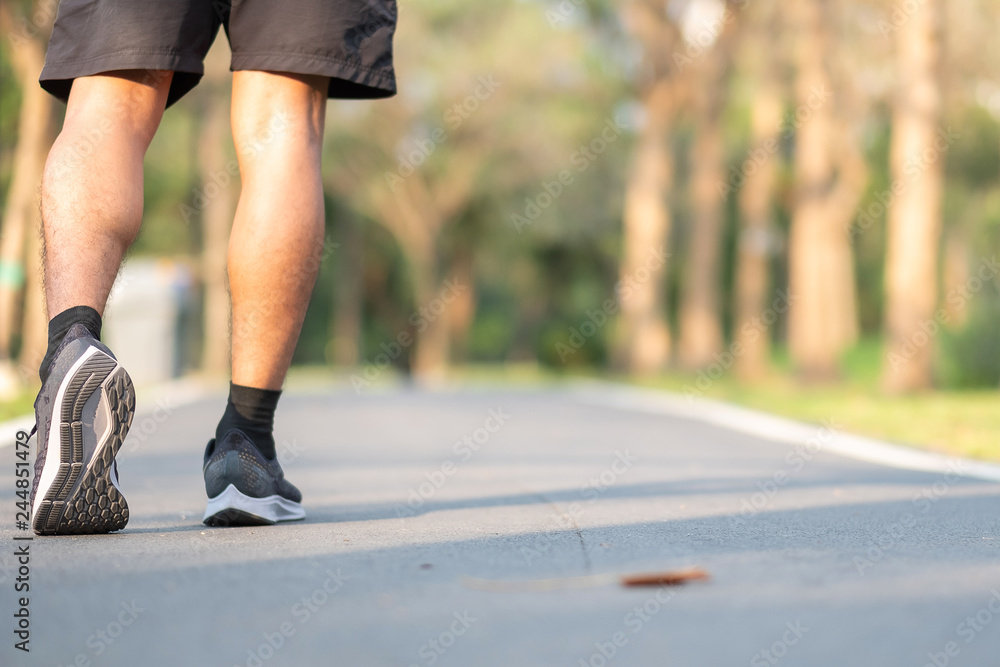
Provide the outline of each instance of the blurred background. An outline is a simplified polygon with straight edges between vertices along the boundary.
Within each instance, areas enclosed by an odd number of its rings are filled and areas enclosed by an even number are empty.
[[[996,254],[1000,237],[1000,3],[993,0],[739,0],[513,1],[406,0],[400,7],[396,42],[397,96],[387,101],[330,101],[325,145],[326,241],[311,258],[321,269],[296,355],[295,377],[336,378],[360,391],[404,377],[421,384],[475,380],[533,382],[599,376],[671,389],[693,398],[714,397],[945,452],[1000,459],[1000,300]],[[240,190],[229,126],[229,45],[220,37],[208,56],[203,82],[167,113],[146,158],[144,226],[117,283],[106,317],[105,338],[142,385],[186,375],[226,378],[230,332],[225,272],[228,231]],[[57,1],[7,0],[0,9],[0,418],[29,413],[45,343],[37,198],[41,169],[65,108],[37,86]]]

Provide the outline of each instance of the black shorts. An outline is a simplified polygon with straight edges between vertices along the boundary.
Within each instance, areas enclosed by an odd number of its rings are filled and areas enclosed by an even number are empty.
[[[390,97],[396,90],[392,58],[392,41],[398,13],[394,0],[61,0],[39,82],[46,91],[66,101],[74,78],[127,69],[174,70],[167,107],[193,88],[204,74],[203,60],[222,25],[226,31],[232,50],[231,69],[297,73],[330,76],[329,97],[359,99]]]

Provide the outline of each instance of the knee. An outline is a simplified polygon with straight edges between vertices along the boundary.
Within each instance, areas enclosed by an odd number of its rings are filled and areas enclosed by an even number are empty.
[[[115,136],[139,144],[144,151],[158,128],[166,103],[172,77],[172,71],[137,70],[117,72],[75,79],[70,93],[62,134],[72,141],[95,142],[97,137]]]
[[[322,139],[322,128],[312,121],[308,114],[300,110],[280,108],[258,110],[233,122],[233,137],[239,161],[244,168],[251,168],[256,164],[265,165],[277,158],[286,157],[297,159],[318,157],[321,149]],[[258,161],[258,157],[266,158]]]
[[[322,140],[326,97],[324,79],[318,82],[259,72],[238,72],[234,79],[234,89],[232,113],[232,129],[235,146],[242,166],[252,166],[255,157],[267,155],[267,162],[285,156],[301,159],[319,156]]]

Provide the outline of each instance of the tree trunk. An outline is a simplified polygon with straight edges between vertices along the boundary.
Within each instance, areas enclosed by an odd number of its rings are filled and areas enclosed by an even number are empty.
[[[408,319],[413,328],[413,349],[410,358],[410,371],[418,383],[433,384],[444,377],[448,364],[450,347],[448,310],[455,302],[457,292],[450,280],[440,285],[437,242],[446,218],[435,205],[427,187],[414,176],[406,180],[394,197],[385,197],[380,193],[372,197],[372,204],[378,219],[394,236],[405,258],[413,296],[415,312]]]
[[[694,88],[695,141],[692,147],[692,167],[693,225],[680,305],[678,358],[681,366],[691,369],[703,368],[713,362],[723,346],[720,301],[722,235],[724,211],[719,186],[726,178],[722,115],[730,51],[729,39],[735,22],[731,22],[710,49],[697,60],[695,74],[698,83]]]
[[[38,212],[38,188],[47,153],[54,139],[55,100],[39,87],[37,80],[44,63],[45,47],[43,35],[48,33],[48,26],[42,26],[35,35],[16,36],[17,28],[9,4],[0,9],[0,28],[10,37],[10,59],[22,93],[18,122],[18,137],[12,164],[12,176],[4,208],[0,239],[0,398],[15,394],[24,380],[33,381],[36,368],[32,368],[30,373],[17,373],[12,358],[15,335],[21,331],[23,300],[25,296],[26,263],[38,269],[37,258],[26,258],[26,239],[29,234],[36,234],[40,223]],[[27,308],[30,316],[45,319],[44,309]],[[36,346],[38,341],[31,337],[22,339],[26,346]],[[32,336],[38,326],[36,321],[25,328]],[[40,246],[33,241],[31,245],[37,255]],[[36,289],[31,297],[38,297]]]
[[[38,378],[38,370],[47,348],[47,316],[45,304],[43,269],[41,260],[42,248],[40,207],[33,206],[34,213],[30,219],[31,232],[28,237],[26,280],[25,308],[21,332],[22,339],[19,357],[20,373],[24,381],[33,382]]]
[[[441,286],[438,281],[437,258],[433,238],[428,237],[426,243],[412,243],[407,251],[415,303],[415,313],[411,322],[415,324],[413,354],[411,358],[411,372],[416,382],[425,385],[433,385],[443,380],[448,364],[449,341],[448,310],[453,304],[454,295],[447,285]]]
[[[905,185],[889,207],[886,270],[886,350],[882,379],[884,388],[891,392],[913,391],[930,386],[938,275],[938,247],[941,224],[942,190],[942,158],[935,144],[940,123],[941,99],[938,76],[940,15],[940,3],[936,0],[926,0],[896,33],[898,91],[894,107],[890,164],[893,182]],[[937,155],[929,161],[924,155]]]
[[[840,223],[834,195],[836,188],[833,146],[838,139],[832,112],[832,82],[826,67],[831,54],[829,35],[829,18],[823,10],[828,6],[820,0],[796,0],[798,42],[797,49],[798,70],[796,84],[796,143],[795,168],[797,193],[789,238],[789,308],[788,333],[791,356],[800,375],[808,379],[825,380],[837,376],[839,358],[849,341],[850,325],[844,325],[853,301],[853,275],[849,237]]]
[[[230,369],[230,304],[226,272],[228,244],[239,189],[234,181],[219,189],[215,197],[205,197],[201,215],[202,231],[202,246],[201,268],[204,284],[204,302],[203,306],[204,336],[201,365],[203,371],[211,375],[226,375]],[[229,114],[228,50],[218,39],[206,58],[203,86],[204,111],[202,116],[198,156],[198,163],[203,193],[207,192],[213,173],[225,172],[228,160]]]
[[[670,347],[670,333],[667,324],[665,296],[666,261],[650,263],[651,252],[667,253],[670,229],[670,217],[667,198],[673,175],[673,166],[667,142],[667,130],[673,106],[669,97],[670,89],[666,81],[661,79],[644,95],[645,123],[639,134],[625,188],[623,219],[623,257],[620,268],[620,284],[629,287],[620,292],[621,315],[618,322],[615,356],[618,366],[631,373],[647,375],[661,371],[669,361]]]
[[[348,368],[356,366],[361,355],[363,303],[362,299],[363,243],[359,221],[353,212],[343,210],[337,224],[339,231],[340,252],[336,254],[333,319],[330,329],[332,350],[328,360],[339,366]]]
[[[772,57],[769,48],[774,46],[775,30],[774,2],[768,2],[763,8],[759,23],[751,26],[745,50],[751,77],[760,84],[753,97],[751,111],[751,151],[739,168],[744,179],[739,195],[740,228],[737,246],[736,271],[734,290],[734,347],[739,350],[735,364],[737,375],[745,381],[757,380],[766,374],[769,365],[772,329],[777,313],[766,313],[770,280],[769,259],[773,250],[775,233],[772,218],[773,196],[780,157],[779,148],[783,103],[781,85],[776,72],[776,58]]]
[[[450,279],[456,287],[455,300],[448,308],[449,339],[451,343],[451,355],[454,362],[460,364],[466,362],[468,357],[468,338],[475,315],[476,299],[473,264],[473,250],[470,242],[463,242],[457,248],[451,262]]]
[[[961,294],[970,278],[969,253],[968,237],[963,229],[953,229],[946,234],[944,252],[943,278],[945,294]],[[946,299],[943,306],[945,310],[947,324],[954,329],[961,329],[967,322],[969,313],[967,300],[963,299]]]

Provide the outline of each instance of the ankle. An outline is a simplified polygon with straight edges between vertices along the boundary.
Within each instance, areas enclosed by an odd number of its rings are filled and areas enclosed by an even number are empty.
[[[82,325],[95,339],[100,340],[102,325],[102,317],[94,308],[87,306],[75,306],[61,312],[51,319],[48,326],[48,339],[47,350],[39,368],[39,376],[43,384],[48,377],[51,364],[59,348],[67,334],[74,325]]]
[[[253,443],[265,458],[272,460],[276,455],[273,433],[273,417],[281,391],[248,387],[231,383],[226,409],[217,427],[216,434],[217,441],[221,440],[230,430],[237,429],[244,433]]]

